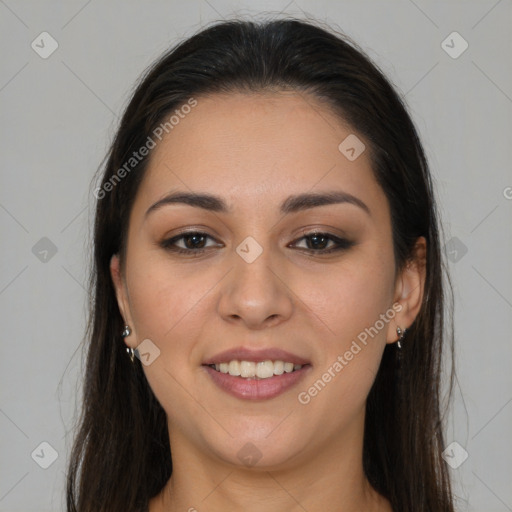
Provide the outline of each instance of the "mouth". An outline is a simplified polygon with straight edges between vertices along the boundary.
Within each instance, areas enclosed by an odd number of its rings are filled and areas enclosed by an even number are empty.
[[[273,398],[283,393],[298,384],[313,367],[306,359],[278,349],[270,349],[257,351],[240,348],[219,354],[204,362],[202,366],[217,387],[234,397],[247,400],[265,400]]]

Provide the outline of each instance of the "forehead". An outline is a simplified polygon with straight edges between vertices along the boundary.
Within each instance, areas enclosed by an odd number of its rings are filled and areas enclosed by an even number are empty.
[[[224,196],[229,204],[251,207],[280,199],[285,195],[310,191],[340,189],[360,197],[366,202],[383,201],[383,195],[374,178],[368,148],[352,162],[340,151],[339,146],[347,137],[355,135],[354,131],[326,106],[309,94],[281,91],[262,93],[235,93],[196,98],[197,104],[189,113],[182,115],[152,152],[149,165],[139,191],[138,202],[156,201],[171,190],[199,191]]]

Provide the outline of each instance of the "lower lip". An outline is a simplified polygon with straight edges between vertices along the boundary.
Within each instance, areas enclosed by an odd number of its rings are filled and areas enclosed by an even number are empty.
[[[304,378],[307,372],[311,369],[311,365],[304,365],[301,369],[288,373],[263,379],[256,379],[244,378],[217,371],[209,366],[203,366],[216,385],[229,394],[235,397],[248,400],[264,400],[273,398],[283,393],[291,388]]]

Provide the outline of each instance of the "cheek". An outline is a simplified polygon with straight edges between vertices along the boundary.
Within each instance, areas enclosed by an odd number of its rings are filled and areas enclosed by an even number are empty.
[[[207,272],[193,272],[185,265],[181,268],[168,262],[164,256],[141,257],[139,266],[134,260],[131,271],[127,277],[127,281],[130,292],[130,305],[137,330],[137,334],[140,339],[147,337],[166,346],[174,340],[178,340],[178,334],[185,328],[189,333],[188,338],[193,338],[192,334],[195,327],[199,327],[198,323],[189,320],[197,315],[209,293],[222,278],[222,273],[217,270],[211,270]],[[180,346],[186,343],[186,338],[179,338]]]
[[[201,408],[196,406],[188,390],[191,380],[196,376],[191,374],[191,369],[200,370],[196,361],[191,361],[196,355],[195,347],[197,340],[205,339],[209,334],[205,330],[205,321],[212,306],[209,296],[222,279],[223,273],[211,268],[208,272],[192,272],[188,266],[171,265],[165,256],[142,252],[132,258],[130,272],[127,276],[127,281],[130,292],[130,305],[136,330],[138,343],[145,339],[150,339],[159,350],[159,355],[149,366],[142,366],[147,379],[154,393],[172,419],[176,411],[193,410],[194,415],[201,413]]]
[[[330,271],[316,274],[314,279],[304,276],[299,294],[310,311],[316,315],[323,325],[327,337],[325,347],[328,352],[335,350],[341,350],[362,332],[371,327],[391,308],[394,290],[394,270],[392,258],[371,258],[361,254],[345,264],[333,267]],[[382,322],[378,322],[379,335],[385,336],[385,330],[382,326]]]
[[[191,371],[200,370],[198,344],[211,338],[211,319],[215,309],[212,299],[216,294],[227,269],[217,266],[199,266],[193,271],[194,263],[172,264],[166,254],[159,251],[141,251],[133,253],[130,270],[127,276],[128,288],[130,292],[130,305],[136,331],[138,344],[145,339],[150,339],[160,351],[158,358],[153,364],[143,367],[146,375],[157,396],[165,400],[163,394],[174,401],[184,393],[181,385],[187,387],[187,383],[193,378]]]
[[[316,340],[321,349],[318,363],[314,373],[302,389],[303,395],[299,397],[299,402],[318,410],[318,415],[331,418],[333,425],[339,420],[340,411],[333,412],[332,403],[343,404],[344,414],[350,416],[358,409],[363,406],[379,367],[386,340],[386,336],[390,321],[394,318],[395,312],[392,307],[394,276],[393,259],[382,254],[380,258],[371,257],[371,253],[367,258],[364,254],[345,265],[340,265],[324,275],[316,277],[314,289],[302,287],[302,296],[308,308],[312,312],[311,319],[317,318],[316,322],[322,334]]]

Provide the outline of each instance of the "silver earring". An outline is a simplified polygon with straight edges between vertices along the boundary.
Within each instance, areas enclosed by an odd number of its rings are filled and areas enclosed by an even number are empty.
[[[399,338],[397,341],[397,345],[399,350],[403,349],[402,348],[402,346],[401,342],[404,341],[406,330],[406,329],[403,330],[399,327],[397,327],[396,331]]]
[[[127,347],[126,350],[129,356],[132,363],[134,362],[134,356],[135,358],[134,350],[133,348]]]
[[[124,338],[128,337],[131,333],[131,328],[127,325],[125,325],[121,335]],[[134,362],[134,349],[127,346],[126,350],[129,356],[132,363]]]

